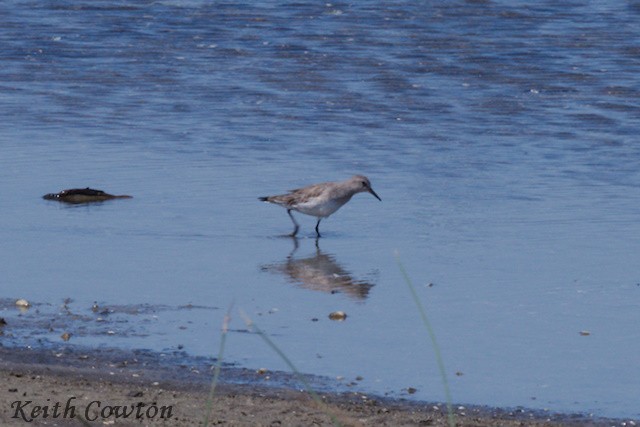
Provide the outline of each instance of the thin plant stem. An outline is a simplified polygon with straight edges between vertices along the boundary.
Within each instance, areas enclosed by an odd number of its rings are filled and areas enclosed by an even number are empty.
[[[414,286],[409,276],[399,258],[399,255],[396,251],[396,260],[400,270],[406,283],[410,290],[413,299],[417,307],[424,325],[427,330],[435,355],[437,364],[439,369],[443,384],[445,394],[448,418],[448,423],[450,427],[455,427],[455,419],[452,407],[452,400],[444,363],[436,337],[435,333],[431,324],[428,319],[425,308],[422,304]]]
[[[271,349],[275,351],[278,355],[289,367],[294,373],[297,379],[303,384],[305,389],[311,396],[316,403],[321,407],[325,407],[324,403],[318,394],[312,389],[310,384],[281,349],[241,310],[240,309],[240,314],[243,318],[248,328],[256,332],[267,344]],[[328,412],[324,412],[328,415],[335,426],[340,426],[342,425],[332,413]]]
[[[214,373],[209,394],[207,401],[207,405],[205,417],[203,425],[207,427],[212,409],[213,405],[213,400],[215,391],[219,378],[224,352],[229,323],[230,323],[231,317],[230,313],[234,303],[231,303],[223,319],[223,324],[221,330],[221,334],[220,345],[217,359],[215,364]]]

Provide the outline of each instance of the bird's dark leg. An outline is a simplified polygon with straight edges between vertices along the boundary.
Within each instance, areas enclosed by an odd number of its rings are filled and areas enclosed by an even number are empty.
[[[315,230],[317,234],[318,239],[320,237],[321,237],[319,230],[319,226],[321,219],[322,218],[319,218],[316,225]]]
[[[294,248],[293,249],[287,258],[288,259],[292,259],[296,251],[298,250],[299,246],[298,238],[294,236],[289,236],[293,238],[292,239],[294,244]]]
[[[299,225],[298,224],[295,220],[291,213],[291,209],[288,209],[287,212],[291,219],[294,224],[294,229],[292,233],[290,235],[291,237],[295,237],[299,229]]]

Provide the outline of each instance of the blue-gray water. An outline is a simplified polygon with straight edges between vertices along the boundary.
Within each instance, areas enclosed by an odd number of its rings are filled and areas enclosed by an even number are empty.
[[[202,1],[4,1],[0,7],[0,217],[2,226],[0,298],[25,298],[38,304],[21,317],[59,308],[68,297],[70,310],[93,318],[92,305],[120,307],[126,321],[103,325],[94,319],[74,333],[69,344],[161,349],[179,348],[196,355],[217,355],[224,312],[234,303],[225,356],[245,367],[287,370],[286,365],[254,334],[247,333],[239,309],[258,323],[303,372],[359,380],[359,389],[404,397],[407,386],[418,389],[412,398],[442,402],[444,394],[431,343],[395,260],[395,250],[414,281],[438,339],[455,402],[589,412],[605,416],[640,417],[640,266],[640,100],[640,3],[633,1],[516,2],[512,1],[221,3]],[[383,203],[363,193],[322,224],[323,237],[315,247],[312,217],[297,216],[303,227],[296,251],[292,240],[281,236],[293,228],[285,210],[258,202],[257,197],[320,181],[344,179],[355,173],[367,174]],[[66,206],[40,198],[44,194],[86,185],[135,198],[85,206]],[[26,340],[43,337],[60,342],[60,329],[34,331]],[[10,324],[21,319],[9,303],[0,313]],[[333,322],[326,316],[337,309],[349,314],[345,322]]]

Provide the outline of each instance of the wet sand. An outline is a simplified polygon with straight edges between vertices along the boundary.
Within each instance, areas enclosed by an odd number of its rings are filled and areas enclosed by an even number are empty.
[[[212,375],[211,360],[187,358],[182,354],[161,354],[145,351],[130,351],[107,349],[87,351],[70,347],[42,350],[7,348],[0,347],[0,425],[156,425],[189,426],[202,425],[209,413],[209,425],[251,426],[300,425],[331,425],[336,421],[343,425],[385,425],[389,426],[418,425],[446,426],[447,422],[445,405],[402,401],[370,396],[355,392],[343,393],[321,393],[322,405],[315,402],[309,394],[287,384],[289,374],[272,372],[262,373],[230,366],[223,366],[221,378],[208,412],[208,405]],[[551,414],[540,412],[454,405],[456,425],[463,426],[604,426],[624,425],[622,420],[593,419],[587,416]],[[115,419],[116,411],[122,416]]]

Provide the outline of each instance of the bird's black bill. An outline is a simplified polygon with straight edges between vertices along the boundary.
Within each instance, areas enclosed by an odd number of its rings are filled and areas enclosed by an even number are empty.
[[[380,201],[382,201],[380,197],[377,195],[373,189],[369,188],[369,192]]]

